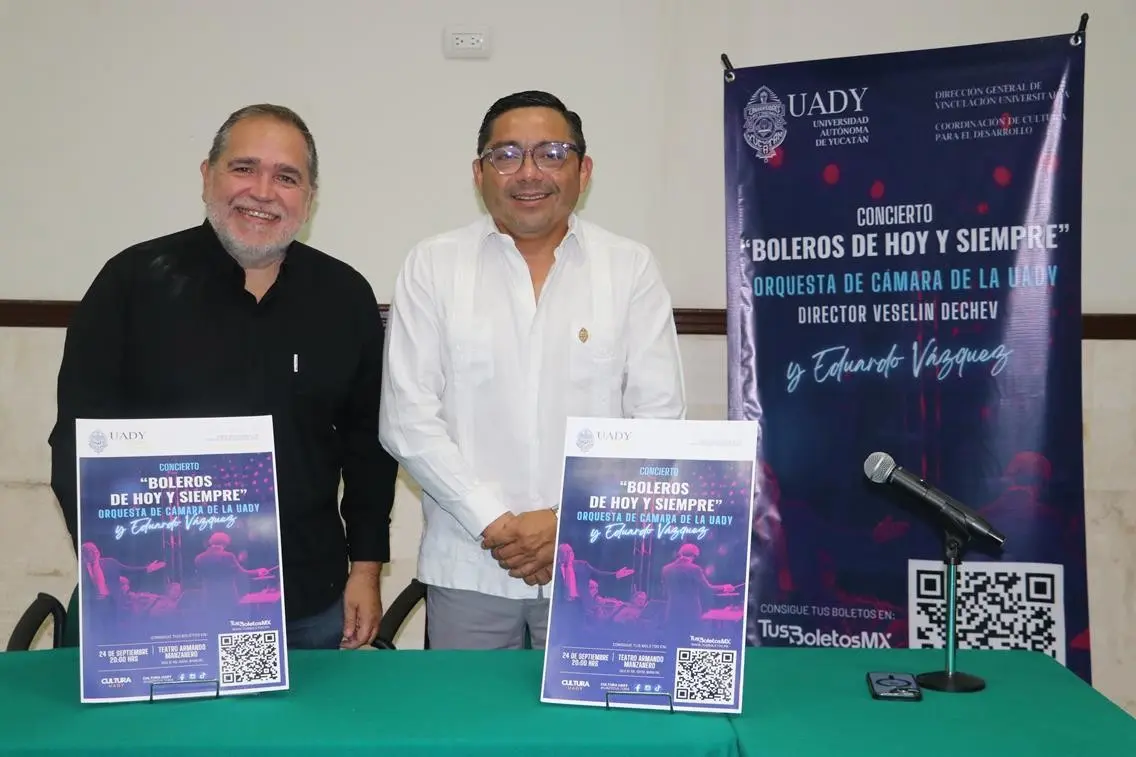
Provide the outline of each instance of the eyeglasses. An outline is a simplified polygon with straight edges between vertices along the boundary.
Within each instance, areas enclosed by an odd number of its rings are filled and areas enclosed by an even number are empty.
[[[527,149],[513,144],[487,148],[478,156],[482,159],[488,158],[489,162],[501,175],[515,174],[522,166],[526,157],[530,155],[537,168],[542,171],[555,171],[563,166],[571,152],[579,152],[578,148],[569,142],[549,141],[536,144]]]

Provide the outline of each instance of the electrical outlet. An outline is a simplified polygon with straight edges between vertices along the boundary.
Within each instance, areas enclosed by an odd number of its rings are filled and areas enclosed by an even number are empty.
[[[443,38],[443,50],[445,58],[488,58],[490,54],[489,28],[468,26],[451,26],[444,29]]]

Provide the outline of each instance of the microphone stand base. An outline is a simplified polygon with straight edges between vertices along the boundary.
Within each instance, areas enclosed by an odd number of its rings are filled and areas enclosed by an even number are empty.
[[[983,690],[986,685],[982,678],[965,673],[959,672],[950,673],[944,670],[925,673],[916,676],[916,680],[920,687],[928,690],[952,693],[971,693]]]

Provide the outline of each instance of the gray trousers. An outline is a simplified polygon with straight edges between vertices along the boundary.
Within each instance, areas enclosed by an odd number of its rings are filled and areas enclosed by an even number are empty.
[[[427,587],[426,619],[429,644],[432,649],[460,649],[473,650],[520,649],[524,647],[524,635],[527,627],[533,649],[543,649],[546,642],[550,606],[548,598],[528,599],[509,599],[471,591],[442,588],[431,585]]]

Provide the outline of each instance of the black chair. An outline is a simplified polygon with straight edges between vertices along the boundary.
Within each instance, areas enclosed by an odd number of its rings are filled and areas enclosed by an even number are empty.
[[[77,586],[70,599],[69,608],[65,609],[60,601],[50,594],[40,593],[19,619],[8,641],[7,651],[26,651],[30,649],[43,624],[50,617],[53,621],[53,648],[78,647],[78,626],[73,622],[77,617]],[[396,650],[394,639],[414,608],[426,598],[426,585],[414,578],[384,613],[378,634],[371,645],[378,649]],[[424,639],[424,648],[429,649],[428,630]]]
[[[371,646],[378,649],[395,650],[394,639],[409,615],[418,604],[426,599],[427,586],[415,578],[408,585],[385,612],[381,621],[379,631]],[[429,618],[427,617],[425,623],[423,645],[423,649],[430,650],[429,631]],[[526,627],[523,645],[525,649],[532,649],[531,635]]]
[[[50,594],[41,592],[21,616],[8,640],[6,651],[29,651],[43,624],[50,617],[53,621],[52,647],[57,648],[63,647],[67,625],[67,611],[59,600]]]
[[[381,620],[378,634],[372,644],[376,649],[395,650],[394,639],[409,615],[418,604],[426,599],[426,585],[414,578],[385,611]],[[429,637],[427,632],[424,639],[424,648],[429,650]]]
[[[26,651],[30,649],[44,622],[51,617],[53,621],[53,648],[72,647],[79,647],[78,606],[78,585],[71,594],[66,610],[55,596],[41,592],[19,619],[6,647],[7,651]]]

